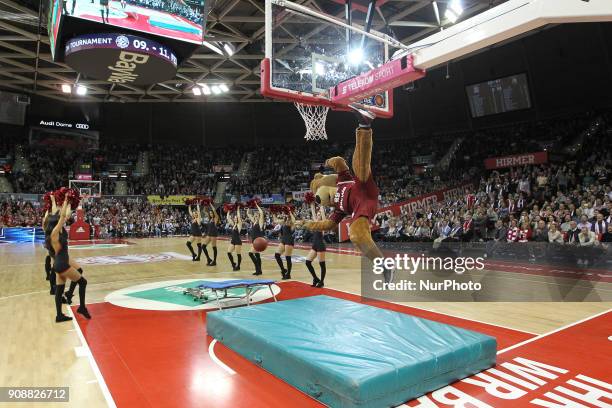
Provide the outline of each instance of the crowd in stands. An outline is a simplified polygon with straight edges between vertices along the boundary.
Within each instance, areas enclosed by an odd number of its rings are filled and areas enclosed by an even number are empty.
[[[378,222],[381,228],[377,238],[388,241],[457,242],[488,241],[509,243],[514,242],[544,242],[565,243],[580,246],[595,246],[612,241],[612,115],[603,117],[604,124],[598,132],[585,140],[585,146],[576,155],[558,163],[534,165],[489,171],[481,176],[473,193],[461,200],[439,202],[414,213],[403,213],[396,217],[379,217]],[[493,147],[491,142],[483,152],[494,151],[499,155],[517,152],[528,152],[537,146],[511,146],[504,149],[502,141],[501,146]],[[471,166],[471,160],[467,160],[457,171],[465,172],[467,166]],[[478,143],[473,148],[473,155],[477,156]],[[526,141],[515,134],[518,143]],[[500,140],[513,140],[504,137]]]
[[[449,242],[550,242],[592,246],[612,241],[612,114],[599,115],[597,131],[585,134],[578,152],[570,154],[562,151],[593,123],[594,116],[510,126],[460,135],[464,140],[446,169],[420,168],[412,161],[415,156],[431,156],[434,164],[447,152],[457,135],[449,135],[410,141],[380,141],[373,153],[373,172],[381,191],[380,206],[394,203],[466,181],[473,182],[473,193],[460,199],[435,203],[426,208],[392,217],[379,217],[376,239],[392,241]],[[232,165],[234,173],[248,157],[245,173],[232,176],[225,191],[236,199],[243,195],[262,194],[284,194],[307,188],[314,172],[323,170],[323,159],[336,155],[351,158],[351,144],[323,142],[301,147],[271,146],[197,150],[192,147],[164,146],[146,147],[150,165],[149,173],[143,176],[131,175],[127,179],[128,195],[214,194],[217,177],[212,168],[216,164]],[[91,224],[98,226],[102,237],[143,236],[162,236],[188,233],[190,221],[184,207],[153,206],[145,201],[131,202],[106,200],[89,204],[86,212]],[[68,167],[74,160],[60,154],[49,155],[45,150],[25,147],[21,150],[28,158],[31,171],[13,174],[13,182],[18,192],[42,193],[64,183],[74,169]],[[551,163],[485,171],[482,162],[488,157],[545,150],[551,151]],[[95,170],[103,173],[108,163],[121,162],[136,163],[141,148],[105,146],[93,153],[81,153],[79,159],[92,161]],[[0,226],[34,225],[40,222],[40,216],[32,205],[24,202],[0,200]],[[265,229],[272,237],[275,233],[274,222],[267,216]],[[298,217],[309,218],[308,207],[298,206]],[[0,150],[10,154],[10,145],[0,143]]]
[[[0,199],[0,228],[5,227],[30,227],[42,225],[42,214],[32,203],[24,200]]]
[[[202,15],[204,11],[202,7],[193,7],[193,8],[181,1],[167,0],[126,0],[126,3],[171,13],[179,15],[199,25],[202,25]]]

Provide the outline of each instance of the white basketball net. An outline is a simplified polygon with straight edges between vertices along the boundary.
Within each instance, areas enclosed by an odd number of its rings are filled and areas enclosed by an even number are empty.
[[[308,105],[297,102],[293,102],[301,115],[306,125],[306,130],[305,139],[310,141],[319,140],[327,140],[327,136],[325,128],[326,118],[329,108],[325,106],[317,105]]]

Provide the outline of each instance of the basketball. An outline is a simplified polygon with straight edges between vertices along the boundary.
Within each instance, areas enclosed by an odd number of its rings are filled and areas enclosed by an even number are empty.
[[[265,238],[261,237],[257,237],[253,242],[253,247],[256,251],[261,252],[265,251],[268,245],[268,241]]]

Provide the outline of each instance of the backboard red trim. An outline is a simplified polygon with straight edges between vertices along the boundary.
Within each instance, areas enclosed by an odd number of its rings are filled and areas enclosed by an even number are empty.
[[[394,88],[417,80],[425,76],[425,72],[415,68],[413,64],[413,55],[407,55],[395,60],[390,61],[382,65],[367,72],[349,79],[340,83],[334,87],[330,88],[331,102],[338,104],[348,104],[357,102],[372,95],[378,94],[388,91],[391,95]]]
[[[260,90],[262,96],[273,99],[288,101],[293,101],[307,104],[327,106],[334,110],[338,110],[345,111],[350,109],[346,104],[334,102],[322,96],[316,96],[300,92],[274,88],[271,84],[271,62],[269,58],[265,58],[261,61],[260,70],[261,85]],[[384,110],[370,106],[364,106],[364,108],[369,109],[376,113],[377,117],[384,118],[389,118],[393,117],[393,89],[388,92],[387,102],[388,110]]]

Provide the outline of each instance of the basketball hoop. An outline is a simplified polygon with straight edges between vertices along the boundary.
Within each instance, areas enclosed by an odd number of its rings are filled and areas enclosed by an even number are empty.
[[[306,130],[305,139],[309,141],[323,140],[327,140],[327,136],[325,128],[327,114],[329,110],[329,107],[320,105],[309,105],[298,102],[293,102],[305,122]]]

